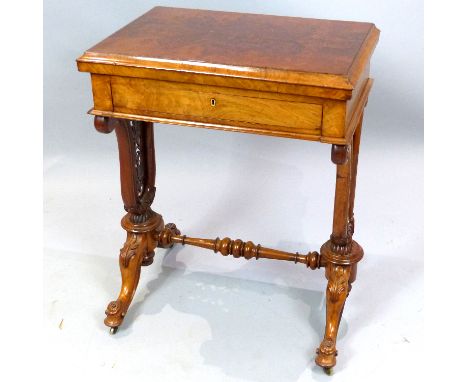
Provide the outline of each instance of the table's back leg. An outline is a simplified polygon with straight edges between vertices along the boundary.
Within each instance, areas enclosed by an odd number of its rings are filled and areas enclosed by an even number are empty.
[[[115,332],[117,327],[120,326],[132,300],[139,281],[141,266],[151,264],[153,260],[154,250],[157,245],[155,232],[161,231],[165,226],[162,217],[150,209],[155,193],[155,158],[152,123],[100,117],[95,117],[95,127],[99,132],[109,133],[115,129],[118,141],[120,168],[121,191],[124,207],[127,213],[122,220],[122,226],[127,232],[127,239],[120,253],[119,261],[122,279],[121,290],[117,299],[109,304],[106,311],[107,316],[104,323],[111,328],[111,333]]]
[[[336,164],[337,169],[333,226],[333,231],[329,241],[324,244],[321,249],[321,255],[326,263],[326,276],[328,280],[326,295],[327,304],[326,311],[326,324],[324,338],[320,346],[317,350],[316,363],[327,371],[335,365],[337,353],[336,346],[336,340],[346,299],[351,289],[351,283],[356,279],[357,263],[363,256],[363,250],[352,238],[354,230],[354,200],[362,118],[356,129],[351,145],[332,145],[332,161]]]
[[[350,223],[351,237],[354,233],[354,227],[355,223],[354,214],[354,206],[357,175],[358,162],[360,145],[361,133],[362,129],[363,113],[362,113],[361,117],[354,133],[353,138],[351,149],[352,166],[350,195],[349,208],[349,217]]]

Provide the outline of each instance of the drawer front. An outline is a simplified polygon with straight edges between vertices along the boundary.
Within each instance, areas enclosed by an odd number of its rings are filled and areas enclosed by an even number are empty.
[[[298,102],[292,95],[286,100],[282,99],[275,93],[261,93],[260,97],[238,89],[230,89],[199,85],[124,77],[111,77],[111,89],[114,112],[134,114],[201,122],[216,123],[224,125],[251,127],[259,126],[264,130],[286,132],[315,136],[320,134],[322,118],[322,105],[305,102]]]

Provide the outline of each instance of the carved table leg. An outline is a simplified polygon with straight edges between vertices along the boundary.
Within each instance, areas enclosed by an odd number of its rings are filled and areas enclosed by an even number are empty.
[[[352,240],[354,229],[354,218],[353,211],[360,137],[361,123],[359,123],[353,138],[353,145],[332,145],[332,160],[337,166],[337,170],[333,228],[333,232],[329,240],[321,247],[321,255],[327,265],[325,274],[328,281],[326,293],[326,322],[324,338],[317,351],[316,364],[328,371],[336,364],[336,341],[340,322],[346,299],[351,289],[351,283],[356,279],[357,263],[363,256],[363,251],[359,244]]]
[[[152,123],[100,117],[95,117],[95,126],[98,131],[105,133],[109,133],[115,129],[118,142],[120,166],[121,192],[125,209],[128,213],[122,218],[122,226],[127,232],[127,239],[120,253],[119,261],[122,279],[122,285],[120,293],[116,301],[112,301],[107,308],[104,323],[111,328],[113,334],[122,322],[132,300],[138,284],[142,265],[148,265],[152,263],[157,242],[155,233],[164,230],[164,223],[161,216],[150,209],[155,193],[155,159]]]

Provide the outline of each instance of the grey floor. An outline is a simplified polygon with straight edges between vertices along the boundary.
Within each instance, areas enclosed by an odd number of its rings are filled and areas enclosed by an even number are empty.
[[[225,258],[207,251],[189,247],[160,250],[153,265],[143,269],[141,281],[132,306],[120,331],[114,336],[109,335],[103,322],[105,306],[118,294],[120,282],[117,259],[125,235],[119,225],[123,211],[119,191],[118,163],[115,136],[95,135],[95,145],[45,156],[45,210],[44,303],[46,335],[59,360],[68,366],[71,374],[98,372],[104,377],[131,376],[143,381],[330,381],[312,362],[315,350],[323,333],[325,311],[324,300],[325,279],[322,270],[311,271],[300,265],[272,261]],[[329,146],[308,142],[158,125],[156,131],[158,168],[155,210],[163,214],[166,222],[175,222],[186,235],[210,238],[230,236],[293,252],[317,250],[330,234],[335,173],[329,158]],[[369,135],[364,131],[362,143],[356,204],[356,239],[365,248],[365,259],[359,264],[358,277],[347,303],[339,336],[339,355],[333,381],[398,380],[415,372],[412,361],[422,346],[423,299],[422,144],[392,141],[377,135]]]

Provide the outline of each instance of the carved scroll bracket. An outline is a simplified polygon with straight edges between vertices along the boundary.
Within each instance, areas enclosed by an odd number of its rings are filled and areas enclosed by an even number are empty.
[[[112,132],[115,128],[115,123],[111,123],[114,121],[111,118],[107,117],[99,116],[95,116],[94,119],[94,123],[95,129],[99,132],[104,134],[108,134]]]
[[[121,192],[125,210],[131,214],[131,220],[135,223],[141,223],[149,219],[153,213],[150,208],[155,196],[155,173],[156,171],[154,145],[153,128],[152,123],[133,120],[120,119],[100,116],[95,116],[94,121],[94,125],[97,131],[108,134],[115,130],[116,132],[119,149],[121,184]]]
[[[331,153],[331,159],[333,163],[337,165],[341,165],[345,164],[348,160],[350,155],[350,151],[351,151],[350,145],[337,145],[333,144],[332,146]]]

